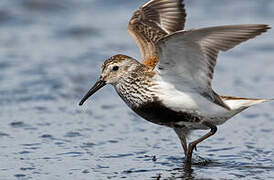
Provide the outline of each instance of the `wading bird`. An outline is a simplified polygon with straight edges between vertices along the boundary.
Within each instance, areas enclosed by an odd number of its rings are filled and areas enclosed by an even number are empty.
[[[166,126],[174,129],[180,140],[185,154],[185,166],[191,168],[192,152],[200,142],[215,134],[217,130],[217,126],[222,124],[238,113],[253,105],[268,101],[267,99],[259,99],[241,98],[226,96],[220,96],[212,89],[211,84],[218,54],[221,51],[226,51],[241,43],[258,35],[268,30],[269,26],[262,24],[236,25],[210,27],[190,30],[184,30],[184,25],[186,16],[185,7],[183,0],[151,0],[139,8],[133,15],[128,26],[129,33],[132,35],[140,49],[142,56],[141,63],[133,58],[128,56],[119,54],[111,57],[103,63],[100,78],[83,98],[80,103],[81,106],[92,94],[107,84],[112,84],[119,95],[132,110],[145,119],[153,123]],[[187,144],[186,138],[190,132],[197,129],[210,130],[210,131],[198,139]]]

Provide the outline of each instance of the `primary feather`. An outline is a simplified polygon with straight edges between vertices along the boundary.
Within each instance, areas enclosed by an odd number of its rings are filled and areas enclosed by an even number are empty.
[[[147,3],[139,8],[133,15],[129,23],[128,28],[129,32],[135,40],[137,44],[140,49],[142,56],[142,62],[144,63],[152,57],[156,55],[156,51],[155,46],[156,42],[167,35],[174,32],[179,31],[184,29],[184,26],[186,14],[183,2],[183,0],[152,0]]]

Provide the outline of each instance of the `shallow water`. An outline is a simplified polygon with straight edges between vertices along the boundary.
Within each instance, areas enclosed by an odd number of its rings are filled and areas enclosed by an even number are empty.
[[[193,165],[193,173],[187,175],[182,169],[184,158],[179,141],[172,130],[149,123],[134,114],[119,98],[111,87],[106,87],[95,95],[82,107],[78,107],[79,100],[99,76],[101,63],[112,54],[123,53],[138,58],[139,54],[137,47],[126,31],[127,23],[133,11],[145,1],[127,1],[77,0],[60,0],[56,1],[42,0],[0,0],[0,83],[0,180],[13,179],[160,179],[274,179],[274,142],[273,138],[274,126],[273,103],[267,103],[253,107],[240,114],[221,126],[215,136],[200,144],[194,158],[199,161],[199,156],[210,162],[206,165]],[[262,97],[273,98],[274,80],[274,33],[271,29],[269,32],[234,49],[220,55],[213,84],[218,93],[231,95],[249,97]],[[274,27],[274,1],[264,0],[245,0],[230,2],[223,0],[189,0],[186,2],[188,15],[186,28],[191,28],[217,25],[250,23],[265,23]],[[195,138],[205,131],[199,131],[194,133]]]

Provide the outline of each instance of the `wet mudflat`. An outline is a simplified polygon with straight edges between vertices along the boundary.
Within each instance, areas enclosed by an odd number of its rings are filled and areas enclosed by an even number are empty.
[[[101,63],[112,54],[122,53],[138,58],[140,57],[138,49],[126,30],[128,21],[133,11],[146,1],[126,1],[78,0],[60,0],[56,1],[42,0],[23,0],[19,1],[1,0],[0,6],[0,180],[17,179],[174,179],[274,179],[274,173],[274,103],[267,103],[253,107],[238,115],[220,127],[216,135],[200,144],[194,158],[199,161],[199,156],[210,162],[206,165],[193,165],[193,173],[187,175],[183,170],[184,155],[178,139],[172,130],[149,123],[134,114],[120,99],[111,87],[104,88],[93,97],[82,107],[78,106],[79,100],[99,76]],[[216,69],[213,85],[216,91],[221,94],[248,97],[274,98],[274,30],[220,55]],[[249,23],[264,23],[274,27],[274,2],[266,0],[246,0],[231,2],[223,0],[187,0],[186,5],[188,14],[186,29],[208,26]],[[205,132],[199,131],[192,134],[194,138]]]

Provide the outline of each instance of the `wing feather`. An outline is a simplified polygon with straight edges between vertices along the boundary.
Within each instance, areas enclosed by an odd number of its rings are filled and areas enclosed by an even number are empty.
[[[194,30],[177,32],[167,36],[159,41],[156,46],[157,50],[157,54],[159,58],[159,62],[156,69],[163,78],[173,84],[177,88],[183,91],[194,91],[198,92],[209,99],[213,102],[226,108],[228,108],[223,102],[221,98],[211,89],[211,82],[213,78],[214,69],[219,51],[226,51],[247,40],[267,31],[270,27],[267,25],[254,24],[256,25],[244,25],[222,26],[198,29]]]
[[[135,40],[137,44],[140,49],[142,56],[142,62],[144,63],[151,58],[156,56],[156,50],[155,45],[157,41],[169,34],[178,31],[183,30],[185,21],[186,14],[183,2],[183,0],[151,0],[139,8],[133,15],[129,23],[128,29],[130,33]]]

